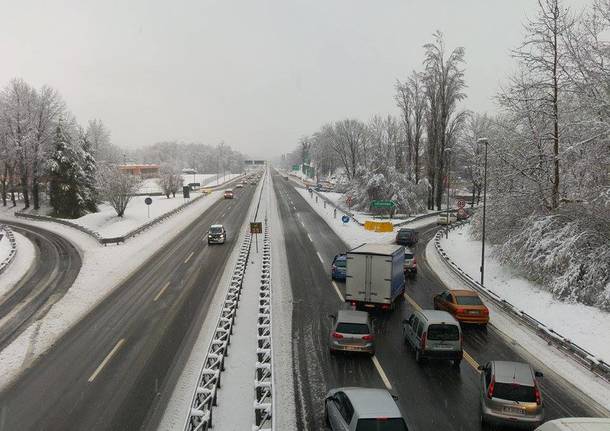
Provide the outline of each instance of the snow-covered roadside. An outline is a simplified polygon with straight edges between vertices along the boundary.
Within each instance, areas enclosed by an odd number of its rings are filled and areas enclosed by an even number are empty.
[[[2,217],[20,222],[40,226],[70,239],[77,247],[83,257],[82,268],[75,282],[62,299],[57,302],[43,318],[28,328],[12,343],[0,352],[0,388],[4,387],[37,357],[50,348],[59,337],[83,317],[115,289],[119,284],[130,276],[147,259],[167,243],[178,233],[184,229],[222,196],[222,192],[217,191],[204,198],[200,199],[175,216],[168,219],[122,245],[104,247],[91,237],[75,229],[50,222],[39,222],[15,218],[11,212],[3,212]]]
[[[320,198],[316,204],[315,197],[312,198],[306,190],[297,187],[296,189],[310,205],[327,223],[348,246],[355,247],[363,243],[393,243],[396,236],[396,231],[380,233],[366,230],[361,226],[355,223],[351,220],[347,223],[343,223],[341,219],[343,213],[338,210],[335,219],[334,214],[334,208],[327,204],[324,209],[324,203]],[[400,227],[410,227],[416,229],[420,229],[436,222],[435,217],[416,220],[405,224]]]
[[[232,271],[239,255],[240,247],[236,246],[227,261],[224,272],[219,282],[219,287],[216,291],[209,307],[208,316],[205,320],[191,351],[189,358],[178,380],[164,412],[163,417],[158,428],[159,431],[172,431],[183,427],[188,414],[201,370],[201,366],[204,362],[212,336],[214,332],[221,309],[233,273]],[[242,243],[248,226],[256,209],[258,195],[262,182],[258,186],[248,212],[248,216],[241,227],[239,236],[236,241],[238,245]],[[247,383],[253,383],[253,365]],[[252,404],[247,407],[252,411]],[[223,375],[223,384],[225,384],[225,376]]]
[[[551,294],[532,282],[516,274],[508,267],[500,263],[493,255],[492,247],[487,247],[485,258],[485,286],[516,307],[524,311],[557,332],[610,364],[610,313],[602,311],[598,308],[576,303],[568,303],[554,299]],[[470,238],[467,224],[450,232],[447,240],[443,235],[441,242],[441,246],[453,261],[468,274],[478,280],[480,262],[481,242]],[[600,340],[609,340],[606,344]]]
[[[36,257],[36,249],[29,239],[17,232],[12,232],[15,238],[16,246],[18,251],[15,255],[14,259],[4,272],[0,276],[0,299],[15,286],[28,271],[32,265]],[[7,239],[4,239],[0,242],[4,242],[8,243]]]
[[[8,236],[7,235],[4,229],[0,226],[0,264],[6,259],[9,257],[10,253],[13,248]]]
[[[589,371],[581,365],[550,345],[536,334],[528,327],[515,321],[492,303],[483,300],[490,310],[490,323],[507,338],[509,344],[513,345],[517,349],[521,348],[521,353],[529,357],[529,361],[535,366],[543,366],[553,371],[570,384],[594,400],[608,411],[598,413],[606,416],[610,410],[610,384]],[[434,246],[434,242],[430,241],[426,248],[426,259],[431,268],[445,285],[454,288],[470,289],[462,280],[447,268]],[[607,339],[605,334],[599,341]]]

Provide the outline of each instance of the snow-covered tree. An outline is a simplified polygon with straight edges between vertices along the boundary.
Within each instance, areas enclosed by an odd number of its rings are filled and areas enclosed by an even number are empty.
[[[97,186],[97,166],[95,158],[92,153],[92,148],[86,134],[81,129],[79,136],[81,155],[81,164],[83,172],[83,187],[86,191],[85,204],[87,211],[92,212],[97,212],[98,193]]]
[[[141,182],[140,178],[121,171],[117,165],[102,164],[104,165],[98,165],[98,191],[100,199],[109,203],[115,210],[119,217],[123,217],[125,211],[131,199],[140,188]]]
[[[174,198],[176,193],[181,189],[183,184],[183,180],[180,174],[173,164],[163,164],[160,169],[160,177],[158,180],[158,184],[162,189],[167,198],[169,198],[171,193]]]
[[[53,209],[53,215],[58,217],[79,218],[86,210],[86,202],[88,195],[85,183],[85,174],[80,165],[81,159],[80,149],[71,141],[71,137],[65,131],[61,121],[57,124],[54,140],[53,149],[48,161],[49,191],[50,203]]]

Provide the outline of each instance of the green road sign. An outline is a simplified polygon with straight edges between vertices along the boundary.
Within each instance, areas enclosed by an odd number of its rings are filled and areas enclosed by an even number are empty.
[[[300,169],[300,165],[296,164],[297,165],[292,165],[292,171],[299,171]]]
[[[373,208],[393,208],[395,207],[395,203],[393,201],[375,200],[371,202],[370,207]]]

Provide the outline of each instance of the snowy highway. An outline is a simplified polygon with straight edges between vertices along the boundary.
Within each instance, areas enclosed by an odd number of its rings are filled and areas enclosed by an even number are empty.
[[[198,331],[206,316],[209,299],[214,293],[237,234],[245,218],[255,190],[253,185],[238,191],[234,200],[219,200],[127,278],[115,291],[57,342],[52,348],[0,394],[0,430],[30,429],[59,430],[80,429],[125,429],[154,428]],[[206,234],[210,224],[223,222],[230,235],[225,246],[208,246]]]
[[[275,174],[274,184],[283,224],[293,297],[293,354],[297,429],[324,429],[324,396],[331,387],[343,386],[386,387],[398,395],[398,403],[411,429],[473,430],[479,428],[479,373],[476,367],[493,359],[513,360],[529,362],[546,375],[540,382],[546,402],[547,419],[569,416],[597,416],[603,413],[590,398],[574,388],[491,326],[486,332],[475,328],[465,329],[465,358],[458,373],[448,364],[434,362],[420,366],[414,360],[413,353],[402,341],[401,322],[415,308],[432,308],[432,296],[446,289],[427,264],[424,253],[426,243],[438,229],[434,224],[420,230],[420,242],[416,252],[420,271],[415,278],[408,279],[406,297],[395,312],[375,315],[377,346],[375,358],[352,356],[330,356],[327,344],[330,321],[327,316],[343,306],[344,284],[330,281],[330,264],[334,255],[345,251],[348,247],[293,187],[292,183]]]

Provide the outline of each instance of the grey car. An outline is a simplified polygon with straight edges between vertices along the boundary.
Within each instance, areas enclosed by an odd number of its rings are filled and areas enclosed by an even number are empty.
[[[216,225],[211,225],[208,231],[208,244],[224,244],[226,240],[226,236],[227,234],[224,226],[219,224],[214,224]]]
[[[542,377],[542,373],[534,371],[528,363],[502,361],[492,361],[478,368],[481,372],[480,393],[481,423],[484,428],[487,424],[502,425],[508,425],[525,429],[534,429],[544,421],[544,406],[540,390],[536,380],[537,377]]]
[[[427,358],[444,359],[453,361],[453,365],[458,369],[463,356],[462,341],[462,332],[458,321],[450,314],[444,311],[430,310],[418,310],[411,315],[408,320],[403,320],[403,332],[404,340],[415,352],[415,358],[418,363]]]
[[[339,351],[350,352],[362,352],[374,355],[375,351],[374,332],[372,323],[367,312],[351,310],[340,310],[336,316],[331,315],[333,322],[329,336],[329,345],[331,354]]]
[[[325,400],[326,424],[334,431],[408,431],[407,425],[390,393],[384,389],[377,389],[353,387],[330,389]]]

